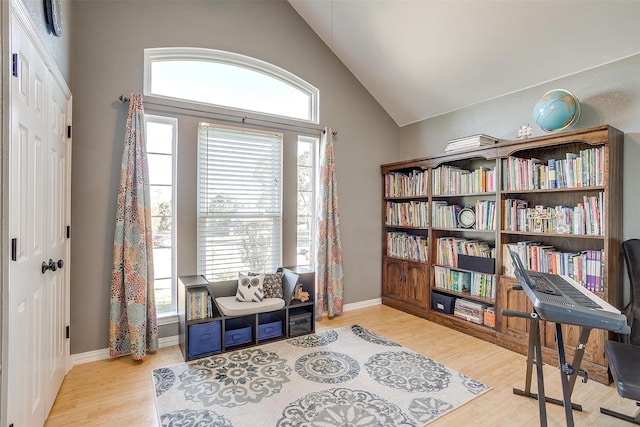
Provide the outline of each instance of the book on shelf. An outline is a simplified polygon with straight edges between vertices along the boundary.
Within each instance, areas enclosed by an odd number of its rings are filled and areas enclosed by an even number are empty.
[[[484,315],[484,325],[487,326],[491,327],[495,327],[495,323],[496,319],[495,314],[495,308],[491,306],[489,306],[485,308]]]
[[[411,260],[413,261],[428,262],[428,238],[425,236],[409,234],[405,232],[391,232],[387,232],[387,255],[393,257]]]
[[[496,202],[492,200],[476,200],[475,205],[476,220],[474,228],[480,230],[495,230],[496,217],[495,206]]]
[[[567,152],[563,159],[549,159],[544,162],[536,158],[521,158],[512,156],[502,159],[503,172],[502,177],[502,186],[505,191],[533,190],[542,189],[567,188],[577,188],[604,185],[603,172],[605,167],[603,162],[606,158],[607,146],[601,146],[582,150],[578,153]]]
[[[490,247],[488,242],[452,237],[441,237],[436,240],[436,262],[442,266],[457,267],[459,259],[458,255],[466,255],[485,258],[491,258],[495,257],[495,249]]]
[[[496,172],[495,168],[479,167],[473,170],[467,170],[459,167],[447,165],[444,165],[432,170],[432,191],[434,195],[466,194],[488,192],[494,192],[496,188],[495,183]]]
[[[469,292],[470,295],[485,298],[490,298],[494,299],[496,296],[496,278],[494,275],[477,272],[463,271],[444,266],[434,265],[434,283],[436,288],[444,289],[459,292]]]
[[[444,201],[433,201],[433,214],[432,223],[434,227],[449,228],[458,228],[457,213],[464,207],[458,204],[452,205],[448,205],[448,203]]]
[[[187,320],[198,320],[213,317],[213,306],[212,301],[207,289],[203,287],[203,288],[190,289],[188,293],[189,299],[188,298]]]
[[[386,225],[393,226],[415,227],[424,228],[429,226],[429,203],[425,201],[391,202],[387,201],[386,204]]]
[[[560,234],[589,235],[602,236],[604,232],[604,224],[605,200],[603,191],[595,195],[583,196],[583,202],[572,207],[559,205],[552,207],[546,207],[541,204],[530,208],[526,200],[508,198],[503,201],[503,220],[503,230],[515,231]]]
[[[384,175],[385,185],[385,197],[408,197],[427,196],[427,184],[428,174],[421,170],[414,170],[409,172],[391,172]]]
[[[487,274],[475,272],[472,272],[470,278],[470,294],[474,296],[482,297],[487,298],[495,298],[496,296],[495,276]]]
[[[447,146],[444,152],[448,152],[467,149],[477,147],[493,145],[497,143],[499,139],[483,134],[475,135],[459,138],[447,141]]]
[[[518,253],[524,265],[527,270],[568,276],[592,292],[604,292],[604,250],[586,250],[574,252],[559,251],[553,246],[531,241],[522,241],[515,243],[503,244],[502,259],[503,259],[504,275],[511,277],[515,277],[511,260],[509,254],[509,249]]]
[[[451,290],[461,292],[469,291],[471,286],[471,272],[459,271],[451,268],[434,265],[434,276],[436,288]]]
[[[459,317],[471,322],[479,324],[484,324],[484,313],[486,305],[475,301],[471,301],[463,298],[457,298],[455,302],[454,316]]]

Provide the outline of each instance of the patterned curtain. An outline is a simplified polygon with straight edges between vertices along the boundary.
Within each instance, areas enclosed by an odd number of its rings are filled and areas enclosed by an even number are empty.
[[[325,128],[320,141],[320,165],[319,202],[317,226],[318,230],[317,249],[317,286],[316,311],[319,317],[325,310],[330,318],[343,313],[343,271],[342,248],[340,234],[338,199],[334,151],[334,132],[329,128]]]
[[[126,129],[117,204],[113,270],[111,284],[109,341],[111,358],[130,353],[135,360],[143,359],[147,351],[154,352],[158,347],[158,330],[155,303],[151,215],[148,168],[144,127],[142,97],[138,94],[131,94]]]

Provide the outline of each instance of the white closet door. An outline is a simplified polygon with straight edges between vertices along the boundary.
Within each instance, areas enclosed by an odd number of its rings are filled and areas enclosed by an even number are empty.
[[[14,248],[8,269],[9,284],[8,324],[5,330],[8,334],[8,365],[4,371],[8,375],[6,391],[8,424],[19,426],[43,426],[66,372],[67,348],[65,334],[67,314],[67,265],[64,265],[67,251],[66,227],[68,223],[68,153],[66,135],[68,100],[57,84],[20,20],[12,13],[11,20],[11,53],[17,55],[17,76],[12,76],[10,83],[10,125],[8,191],[9,208],[8,213],[9,237]],[[43,271],[43,263],[52,267]]]

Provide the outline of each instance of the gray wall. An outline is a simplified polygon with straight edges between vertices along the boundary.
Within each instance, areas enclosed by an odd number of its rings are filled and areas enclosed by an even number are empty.
[[[178,46],[214,48],[248,55],[277,65],[297,75],[320,89],[320,124],[330,126],[339,132],[335,147],[336,153],[345,267],[345,303],[379,298],[381,277],[380,252],[381,237],[380,214],[381,202],[379,164],[397,159],[398,127],[350,73],[285,1],[73,1],[74,22],[73,71],[74,117],[72,190],[71,354],[105,348],[108,344],[109,298],[116,193],[118,182],[127,106],[116,101],[121,93],[142,92],[143,48]],[[194,195],[195,169],[188,166],[195,162],[195,140],[192,129],[179,129],[178,168],[178,275],[195,274],[195,202]],[[175,334],[175,328],[163,328],[161,335]]]
[[[569,89],[581,102],[582,110],[581,118],[574,128],[581,128],[607,124],[625,132],[624,144],[623,239],[640,237],[640,223],[633,219],[640,210],[640,200],[637,196],[637,185],[640,180],[640,169],[637,165],[640,158],[640,54],[616,62],[489,101],[401,128],[400,133],[400,154],[403,159],[433,155],[444,152],[447,140],[482,133],[502,139],[515,139],[520,124],[527,123],[532,126],[532,137],[547,134],[536,125],[532,115],[533,106],[546,91],[555,88]]]
[[[65,80],[70,87],[71,79],[71,46],[73,35],[72,2],[68,0],[61,0],[63,29],[60,37],[55,36],[49,31],[45,21],[44,0],[22,0],[32,22],[45,46],[56,64]]]

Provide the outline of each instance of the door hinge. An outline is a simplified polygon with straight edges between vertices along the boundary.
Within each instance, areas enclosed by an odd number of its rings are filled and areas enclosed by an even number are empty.
[[[66,326],[66,338],[69,339],[70,337],[70,326]]]
[[[66,228],[66,238],[69,239],[70,237],[70,228],[69,224]]]
[[[19,75],[18,64],[19,59],[17,53],[13,53],[12,56],[12,75],[16,77],[20,76]]]
[[[71,125],[68,125],[67,128],[67,138],[71,139],[72,132]]]
[[[17,261],[17,238],[13,238],[12,240],[11,238],[11,260],[13,261]]]

